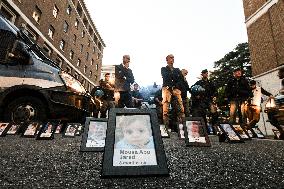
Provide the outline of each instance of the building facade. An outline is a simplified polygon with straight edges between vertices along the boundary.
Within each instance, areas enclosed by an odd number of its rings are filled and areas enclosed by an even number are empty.
[[[243,4],[249,44],[250,54],[252,65],[252,70],[253,78],[260,83],[263,88],[267,90],[273,94],[277,94],[280,88],[280,80],[277,75],[279,68],[284,67],[284,0],[243,0]],[[268,128],[272,127],[269,123],[264,123],[267,119],[266,114],[263,114],[263,122],[258,125],[268,125]],[[271,129],[267,129],[270,133]]]
[[[80,81],[88,91],[98,84],[100,78],[103,54],[103,51],[105,44],[98,32],[90,16],[83,0],[35,0],[31,1],[21,0],[2,0],[0,3],[0,13],[17,26],[25,31],[30,37],[34,39],[43,50],[47,56],[53,60],[64,70],[72,75]]]

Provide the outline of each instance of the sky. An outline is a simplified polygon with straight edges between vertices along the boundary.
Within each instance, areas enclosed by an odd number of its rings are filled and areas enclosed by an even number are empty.
[[[200,72],[204,69],[213,70],[214,62],[219,60],[226,54],[231,51],[240,43],[247,42],[247,35],[242,0],[85,0],[86,5],[89,12],[99,33],[106,45],[103,54],[103,65],[116,65],[122,63],[122,57],[126,54],[130,55],[131,59],[130,68],[132,69],[136,82],[141,86],[151,85],[155,82],[160,85],[162,84],[161,67],[166,66],[166,56],[172,53],[175,57],[174,67],[188,70],[187,80],[190,85],[194,84],[200,76]]]

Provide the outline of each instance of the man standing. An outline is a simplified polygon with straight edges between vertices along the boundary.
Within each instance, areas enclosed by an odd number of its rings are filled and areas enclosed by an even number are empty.
[[[187,92],[190,91],[190,90],[186,77],[188,73],[188,72],[186,69],[182,69],[181,72],[183,76],[183,79],[181,85],[181,96],[183,103],[184,110],[185,116],[185,117],[189,117],[189,104],[187,96]]]
[[[141,108],[142,104],[143,98],[141,94],[138,89],[139,87],[139,86],[136,82],[134,85],[134,90],[131,92],[133,105],[134,108]]]
[[[206,116],[207,111],[206,110],[210,111],[211,120],[212,128],[216,123],[218,118],[217,111],[215,112],[211,111],[211,105],[212,107],[213,105],[213,100],[216,96],[216,89],[212,82],[208,80],[208,71],[209,70],[205,69],[201,71],[201,79],[194,84],[193,86],[200,86],[203,88],[203,92],[202,90],[195,94],[192,90],[192,115],[195,117],[202,117],[207,127],[207,123]]]
[[[102,97],[102,105],[100,110],[101,116],[99,117],[103,118],[106,118],[106,112],[111,109],[109,108],[113,108],[115,107],[114,94],[114,83],[113,85],[110,81],[110,73],[106,73],[105,76],[105,80],[101,80],[100,82],[100,86],[104,94]]]
[[[268,98],[273,98],[273,95],[262,88],[263,87],[256,86],[256,82],[255,80],[251,80],[250,82],[250,86],[253,94],[253,96],[249,102],[248,103],[247,112],[247,116],[249,120],[249,122],[245,128],[248,129],[250,129],[255,126],[258,122],[260,118],[261,104],[261,98],[262,94],[263,94],[270,97]]]
[[[118,101],[118,108],[123,108],[126,106],[127,108],[131,108],[132,106],[132,101],[130,91],[130,86],[133,82],[134,84],[134,77],[132,71],[129,67],[130,61],[130,56],[128,55],[124,55],[123,58],[123,63],[115,67],[115,90],[119,92],[120,93],[120,97]]]
[[[230,103],[230,120],[229,120],[232,124],[236,123],[236,112],[238,108],[239,118],[239,123],[242,124],[246,123],[245,108],[248,98],[252,97],[252,93],[247,79],[243,76],[242,75],[242,71],[239,67],[233,71],[233,76],[228,82],[225,89],[225,94],[228,99]]]
[[[181,96],[181,85],[183,78],[183,76],[179,68],[174,68],[173,66],[174,60],[174,56],[171,54],[166,57],[167,65],[166,67],[162,67],[161,69],[161,73],[163,80],[162,92],[163,104],[163,121],[167,129],[169,125],[169,114],[168,116],[169,108],[169,103],[170,105],[172,95],[176,97],[177,101],[178,108],[177,113],[178,121],[181,125],[184,117],[184,109]]]

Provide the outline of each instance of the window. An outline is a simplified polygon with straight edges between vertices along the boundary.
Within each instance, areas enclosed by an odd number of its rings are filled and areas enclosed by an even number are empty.
[[[7,19],[13,23],[14,23],[16,18],[16,14],[14,14],[14,12],[8,8],[5,4],[1,3],[3,4],[0,3],[0,13]]]
[[[52,52],[52,48],[48,45],[45,43],[44,42],[43,48],[42,46],[43,52],[46,54],[44,55],[51,56]]]
[[[79,20],[77,19],[76,18],[75,22],[74,26],[75,24],[75,28],[77,28],[78,30]]]
[[[71,13],[72,9],[70,5],[69,4],[66,10],[66,12],[69,16]]]
[[[27,35],[31,38],[36,41],[37,40],[39,35],[28,25],[27,25],[25,29],[26,29],[27,33]]]
[[[87,71],[87,66],[85,64],[84,69],[84,73],[88,72]]]
[[[96,80],[97,82],[97,78],[98,78],[96,74],[94,77],[95,82]]]
[[[48,31],[48,36],[52,39],[53,39],[55,30],[53,26],[51,24]]]
[[[70,59],[72,60],[74,57],[74,51],[71,50],[69,54]]]
[[[74,33],[73,38],[73,42],[75,45],[77,38],[77,37]]]
[[[81,44],[80,51],[81,52],[83,52],[83,44]]]
[[[85,32],[86,31],[82,30],[81,35],[82,38],[86,37],[85,36]]]
[[[100,59],[100,53],[97,53],[97,59]]]
[[[92,77],[92,71],[89,72],[89,77]]]
[[[69,24],[65,21],[63,26],[65,34],[66,33],[67,33],[69,26]]]
[[[59,10],[56,5],[54,5],[53,12],[54,19],[55,18],[57,18]]]
[[[79,68],[81,64],[81,60],[79,58],[77,61],[77,65]]]
[[[58,56],[55,60],[55,61],[60,68],[62,68],[63,60],[64,59]]]
[[[59,46],[62,51],[64,50],[65,45],[65,41],[63,40],[60,41],[60,46]]]
[[[90,59],[89,58],[89,53],[87,51],[86,56],[86,60]]]
[[[68,64],[66,67],[66,72],[70,74],[72,73],[72,69]]]
[[[95,64],[94,63],[94,60],[92,58],[91,60],[91,65]]]
[[[78,81],[79,79],[79,75],[76,71],[74,74],[74,76]]]
[[[40,9],[36,6],[34,11],[33,12],[32,16],[37,23],[39,23],[42,13]]]
[[[96,47],[93,47],[93,53],[97,52],[96,51]]]
[[[97,63],[95,68],[97,72],[99,66],[98,65]]]

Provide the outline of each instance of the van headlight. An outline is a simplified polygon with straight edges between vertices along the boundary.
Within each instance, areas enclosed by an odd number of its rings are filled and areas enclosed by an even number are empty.
[[[60,75],[67,87],[71,90],[75,92],[82,93],[86,93],[86,90],[85,89],[79,81],[74,78],[74,77],[67,73],[63,72],[61,72]]]

